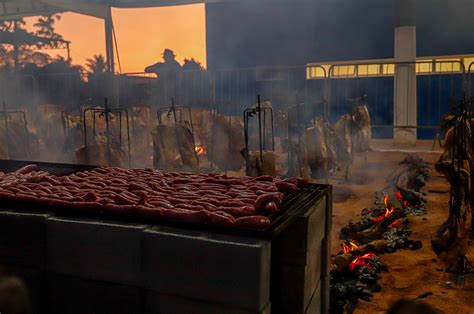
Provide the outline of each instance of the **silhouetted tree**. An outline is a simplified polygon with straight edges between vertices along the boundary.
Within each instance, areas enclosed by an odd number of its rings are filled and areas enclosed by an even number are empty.
[[[35,30],[31,32],[26,30],[26,24],[24,20],[20,19],[0,22],[0,67],[10,67],[15,64],[18,67],[30,63],[34,63],[42,66],[52,61],[51,56],[37,51],[37,49],[48,48],[59,48],[64,42],[63,37],[55,31],[55,22],[60,20],[60,15],[53,15],[40,17],[33,26]]]
[[[204,67],[200,64],[201,63],[193,58],[189,59],[185,59],[182,68],[185,71],[205,71]]]
[[[105,73],[107,68],[106,64],[106,60],[104,56],[101,54],[97,54],[99,55],[95,55],[91,58],[86,59],[86,67],[89,73],[92,74],[96,74]]]

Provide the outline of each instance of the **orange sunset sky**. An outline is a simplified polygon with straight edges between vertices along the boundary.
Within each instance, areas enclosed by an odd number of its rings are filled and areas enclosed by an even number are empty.
[[[178,60],[181,64],[185,58],[194,58],[206,66],[205,12],[204,4],[170,7],[139,9],[113,9],[113,16],[123,74],[124,73],[135,72],[142,72],[146,66],[153,64],[161,60],[161,53],[166,47],[174,50]],[[100,53],[105,54],[105,45],[104,24],[103,20],[74,13],[63,13],[61,21],[57,22],[56,29],[65,39],[71,41],[71,56],[74,64],[84,65],[86,59]],[[53,55],[58,55],[66,56],[66,50],[53,50],[47,52]],[[31,24],[34,18],[28,18],[27,23]],[[118,64],[115,71],[119,71]]]

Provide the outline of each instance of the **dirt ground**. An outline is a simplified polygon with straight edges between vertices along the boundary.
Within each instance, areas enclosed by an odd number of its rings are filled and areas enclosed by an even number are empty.
[[[437,270],[443,267],[432,250],[430,244],[431,237],[448,215],[448,209],[449,187],[447,181],[433,169],[427,184],[422,190],[427,193],[427,215],[409,218],[413,239],[422,241],[423,246],[420,250],[412,251],[407,249],[391,254],[382,255],[381,260],[389,269],[389,273],[382,273],[380,282],[382,289],[380,293],[376,293],[370,302],[360,301],[355,313],[384,313],[391,303],[401,298],[416,298],[420,295],[429,292],[434,293],[423,300],[445,313],[474,313],[474,274],[466,277],[464,288],[456,286],[454,277]],[[386,177],[408,153],[415,153],[433,165],[441,154],[439,150],[431,151],[432,141],[420,142],[417,147],[400,149],[394,147],[389,141],[374,141],[373,146],[374,151],[369,153],[366,162],[363,157],[358,157],[351,169],[350,183],[342,183],[335,177],[328,182],[334,186],[332,254],[340,250],[339,230],[351,219],[357,219],[362,209],[373,205],[375,192],[383,189]],[[474,247],[468,254],[469,259],[474,262]]]

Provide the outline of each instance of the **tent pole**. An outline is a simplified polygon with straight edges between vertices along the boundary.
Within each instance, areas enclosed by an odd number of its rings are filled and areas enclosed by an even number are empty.
[[[105,31],[106,47],[107,67],[109,72],[114,73],[115,73],[115,67],[114,62],[115,64],[114,55],[113,37],[112,20],[111,9],[109,8],[108,16],[105,19]]]

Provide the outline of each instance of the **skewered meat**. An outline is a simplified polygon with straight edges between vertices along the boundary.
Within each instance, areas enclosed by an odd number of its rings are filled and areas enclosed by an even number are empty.
[[[87,147],[83,146],[76,150],[76,159],[79,164],[88,164],[108,166],[122,167],[126,167],[128,164],[128,158],[126,154],[115,140],[111,138],[109,144],[107,143],[107,139],[101,136],[96,138],[94,142],[88,145]],[[111,151],[107,152],[109,145]]]
[[[348,169],[353,159],[353,147],[351,135],[352,133],[352,119],[351,115],[347,114],[340,117],[335,126],[336,142],[337,156],[338,154],[340,164],[345,171],[346,175],[346,179],[348,179]]]
[[[244,126],[242,118],[233,116],[227,116],[216,114],[212,121],[212,134],[209,140],[207,157],[212,162],[222,171],[238,171],[244,166],[244,161],[241,156],[240,153],[244,145]]]
[[[372,133],[371,134],[370,115],[367,106],[358,106],[354,109],[353,116],[352,137],[353,147],[354,153],[366,153],[371,150],[370,144]]]
[[[261,160],[260,153],[259,151],[253,151],[249,152],[249,156],[247,158],[245,149],[242,149],[240,152],[244,159],[248,160],[249,164],[248,165],[250,172],[248,175],[253,176],[260,176],[265,175],[276,176],[276,157],[274,151],[263,151],[262,155],[263,159],[263,163]]]
[[[328,168],[328,154],[323,127],[320,119],[315,119],[312,127],[306,129],[301,140],[301,141],[306,149],[309,167],[311,171],[312,177],[317,178],[323,177],[325,173]]]
[[[153,134],[154,152],[154,168],[172,171],[187,171],[198,172],[198,160],[194,148],[194,141],[192,132],[187,126],[183,124],[176,125],[178,126],[159,125]]]
[[[440,226],[431,242],[433,250],[445,264],[447,268],[456,264],[459,257],[466,254],[469,247],[469,230],[471,226],[472,212],[471,212],[469,196],[470,188],[470,175],[467,169],[461,169],[458,177],[451,163],[442,165],[438,166],[447,177],[451,184],[459,184],[460,189],[460,193],[454,197],[453,203],[449,210],[449,214],[447,220]]]
[[[474,170],[473,166],[472,132],[470,123],[467,121],[464,123],[456,121],[456,125],[449,130],[446,135],[446,139],[443,146],[444,152],[435,166],[436,170],[444,175],[451,185],[452,195],[451,193],[452,201],[450,204],[448,219],[440,226],[431,242],[433,250],[445,264],[447,268],[456,264],[467,252],[469,245],[469,231],[472,225],[472,213],[471,206],[473,198],[471,191],[472,187]],[[463,160],[457,160],[461,156],[452,154],[455,144],[458,149],[463,149],[462,155]],[[463,148],[456,142],[460,136],[463,136]],[[454,134],[461,131],[464,134]]]

